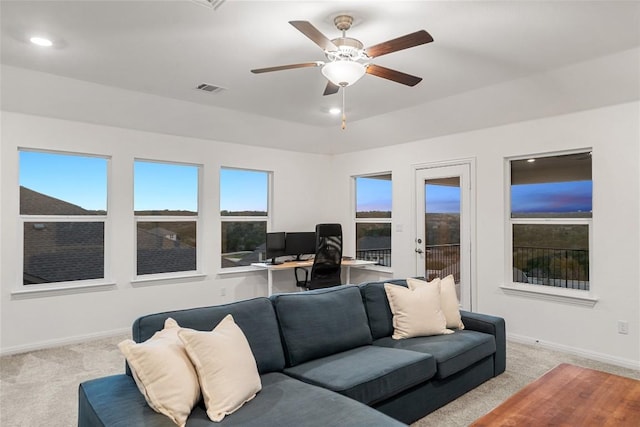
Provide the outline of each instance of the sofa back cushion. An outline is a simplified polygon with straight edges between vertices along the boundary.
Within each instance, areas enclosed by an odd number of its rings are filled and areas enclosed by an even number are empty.
[[[272,295],[272,299],[278,318],[288,366],[295,366],[304,362],[373,343],[360,293],[358,287],[345,285],[336,287],[303,292]]]
[[[267,298],[262,297],[223,305],[173,311],[148,315],[139,318],[133,323],[132,336],[134,341],[141,342],[150,338],[155,332],[163,329],[164,321],[169,317],[173,318],[181,327],[204,331],[211,331],[226,315],[231,314],[235,322],[240,328],[246,337],[255,359],[260,374],[276,371],[280,371],[284,368],[285,362],[276,316],[271,301]]]
[[[385,291],[384,284],[389,283],[408,287],[405,279],[397,279],[396,280],[362,283],[359,287],[368,318],[371,333],[374,340],[392,335],[394,331],[393,322],[393,315],[390,308],[388,299]]]

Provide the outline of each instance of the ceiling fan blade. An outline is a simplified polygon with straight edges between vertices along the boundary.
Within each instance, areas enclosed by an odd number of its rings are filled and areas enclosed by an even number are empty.
[[[404,73],[384,67],[372,64],[369,64],[366,69],[366,73],[379,77],[397,82],[406,85],[410,86],[414,86],[418,84],[422,79],[422,78]]]
[[[316,62],[311,62],[294,64],[286,65],[271,67],[256,69],[251,70],[251,72],[256,74],[268,72],[278,71],[292,69],[312,67],[319,67],[325,64],[321,61],[314,61]]]
[[[289,23],[301,32],[321,48],[326,51],[335,51],[339,48],[329,39],[316,28],[308,21],[289,21]]]
[[[433,42],[432,36],[424,30],[421,30],[416,32],[366,48],[365,53],[371,58],[377,57],[423,44]]]
[[[340,88],[341,87],[335,84],[330,81],[328,81],[324,91],[323,96],[334,94],[338,92]]]

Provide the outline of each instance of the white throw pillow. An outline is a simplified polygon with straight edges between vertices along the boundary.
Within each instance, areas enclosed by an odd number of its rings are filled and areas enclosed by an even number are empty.
[[[137,343],[129,339],[117,344],[120,350],[126,358],[138,388],[145,398],[150,407],[157,412],[167,416],[177,425],[184,426],[193,408],[200,399],[200,389],[196,372],[178,335],[181,329],[174,319],[168,318],[165,322],[163,330],[156,332],[153,336],[143,343]]]
[[[191,360],[196,369],[205,403],[208,417],[215,422],[219,422],[226,416],[236,411],[245,403],[254,398],[261,389],[261,383],[255,359],[248,342],[243,332],[235,323],[231,315],[227,315],[212,331],[206,332],[184,329],[179,332],[179,336],[182,341]]]
[[[446,319],[440,307],[439,280],[430,282],[425,286],[420,286],[413,290],[397,285],[385,283],[384,286],[393,316],[393,323],[394,331],[392,339],[401,339],[414,337],[447,334],[454,333],[446,328]]]
[[[453,275],[449,275],[440,281],[440,287],[441,307],[447,321],[447,328],[459,329],[461,330],[465,328],[461,318],[459,307],[459,301],[457,296],[455,280]]]
[[[464,325],[461,319],[459,308],[459,302],[456,291],[455,280],[453,275],[449,275],[440,280],[440,301],[441,307],[446,319],[446,327],[454,329],[464,329]],[[416,289],[414,288],[433,282],[426,282],[422,280],[412,278],[408,278],[407,282],[409,289]]]
[[[406,280],[408,288],[412,290],[413,290],[423,285],[428,285],[439,286],[439,284],[441,280],[440,278],[436,278],[429,282],[422,280],[414,278],[407,278]]]

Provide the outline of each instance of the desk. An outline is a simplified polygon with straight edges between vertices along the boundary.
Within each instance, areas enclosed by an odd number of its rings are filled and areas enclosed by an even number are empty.
[[[297,267],[310,268],[313,264],[313,260],[306,260],[302,261],[290,261],[279,264],[261,263],[252,263],[251,266],[252,266],[267,270],[268,286],[268,295],[272,295],[273,281],[273,271],[290,270]],[[361,268],[370,265],[375,265],[376,261],[368,261],[352,259],[346,260],[342,259],[341,266],[346,269],[346,283],[350,284],[350,268]]]

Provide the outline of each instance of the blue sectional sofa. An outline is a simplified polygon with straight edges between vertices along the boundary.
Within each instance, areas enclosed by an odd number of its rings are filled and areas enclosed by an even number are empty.
[[[132,334],[136,342],[145,341],[162,328],[167,317],[171,317],[184,327],[207,331],[213,329],[224,316],[231,314],[246,336],[256,360],[263,388],[255,398],[217,424],[209,420],[202,404],[195,407],[187,423],[187,427],[210,426],[401,426],[415,421],[504,371],[506,353],[504,320],[497,317],[461,311],[465,329],[448,335],[392,340],[392,316],[382,282],[372,282],[357,286],[349,285],[306,292],[280,294],[222,305],[154,314],[141,317],[134,322]],[[170,419],[153,411],[139,392],[127,366],[126,373],[83,382],[79,388],[78,426],[82,427],[105,426],[173,426]],[[404,280],[390,281],[400,286],[407,286]]]

